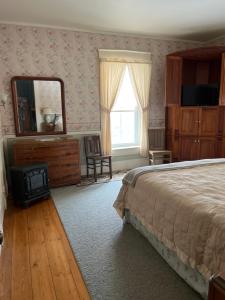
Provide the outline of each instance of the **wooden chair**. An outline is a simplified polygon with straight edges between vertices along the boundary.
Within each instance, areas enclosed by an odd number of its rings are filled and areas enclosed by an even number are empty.
[[[110,179],[112,178],[112,169],[111,156],[109,155],[103,155],[102,153],[100,139],[99,135],[94,135],[96,136],[85,136],[84,139],[84,146],[86,158],[87,170],[87,177],[89,177],[89,169],[95,170],[94,171],[94,175],[95,183],[97,180],[97,167],[101,167],[101,176],[103,173],[103,167],[109,167],[109,171]]]

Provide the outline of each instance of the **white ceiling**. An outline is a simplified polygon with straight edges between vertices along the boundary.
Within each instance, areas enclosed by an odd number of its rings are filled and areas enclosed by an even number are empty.
[[[214,38],[225,34],[225,0],[124,0],[0,0],[0,22],[27,23],[32,24],[72,28],[81,30],[133,34],[138,34],[151,36],[186,39],[202,41]]]

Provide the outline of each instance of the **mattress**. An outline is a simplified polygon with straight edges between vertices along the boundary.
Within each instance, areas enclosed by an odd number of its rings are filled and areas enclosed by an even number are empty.
[[[156,168],[152,167],[136,169],[132,171],[134,175],[130,174],[124,179],[122,187],[114,206],[123,218],[125,210],[129,210],[130,214],[136,218],[148,232],[155,236],[165,247],[173,252],[183,264],[197,271],[207,282],[212,275],[225,270],[225,159],[219,159],[217,160],[205,160],[186,163],[178,163]]]

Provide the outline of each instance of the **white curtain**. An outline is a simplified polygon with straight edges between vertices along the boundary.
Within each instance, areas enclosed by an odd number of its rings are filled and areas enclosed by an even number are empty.
[[[147,156],[148,148],[148,126],[149,104],[149,95],[151,71],[151,54],[148,52],[140,52],[124,50],[111,50],[99,49],[100,67],[100,94],[101,116],[102,147],[105,154],[111,154],[111,141],[110,118],[110,113],[112,108],[125,70],[125,66],[128,66],[132,81],[133,86],[137,96],[141,109],[141,130],[140,153],[143,156]]]
[[[133,87],[136,92],[137,97],[141,108],[141,118],[140,141],[140,155],[144,157],[148,157],[148,151],[149,147],[148,142],[148,126],[149,122],[148,118],[149,114],[149,94],[150,90],[151,70],[151,64],[149,63],[130,63],[129,62],[128,67],[132,81]]]
[[[111,154],[111,138],[110,117],[110,113],[116,98],[117,93],[124,73],[126,64],[120,62],[116,62],[100,61],[100,96],[101,118],[101,135],[103,153],[109,155]]]

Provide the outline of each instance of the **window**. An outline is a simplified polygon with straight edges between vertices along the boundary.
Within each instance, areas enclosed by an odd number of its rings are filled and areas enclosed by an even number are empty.
[[[139,146],[140,140],[139,142],[140,119],[140,115],[138,103],[132,86],[131,79],[129,73],[127,66],[122,81],[121,86],[114,104],[110,114],[111,120],[111,135],[112,147],[113,149],[118,148],[123,148],[135,146]]]

